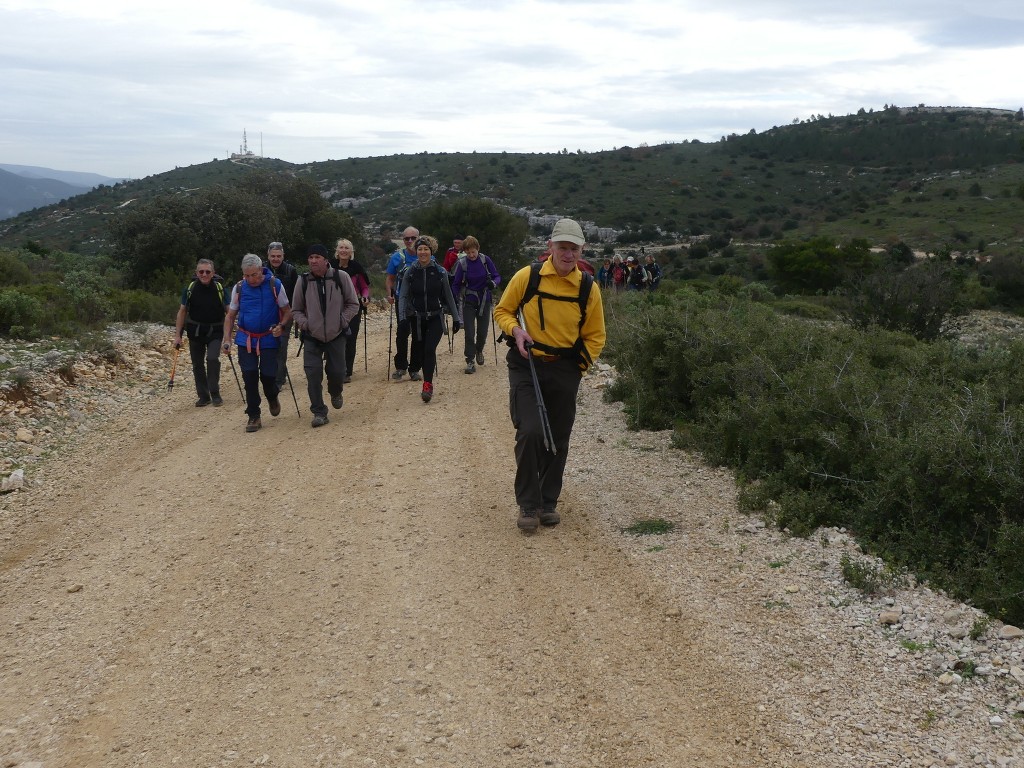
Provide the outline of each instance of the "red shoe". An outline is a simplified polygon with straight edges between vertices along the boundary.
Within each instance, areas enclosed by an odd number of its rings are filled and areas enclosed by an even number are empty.
[[[429,403],[432,397],[433,393],[433,388],[432,383],[425,381],[422,386],[421,398],[425,403]]]

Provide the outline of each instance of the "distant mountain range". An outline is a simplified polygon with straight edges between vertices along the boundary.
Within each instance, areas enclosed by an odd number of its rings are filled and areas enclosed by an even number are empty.
[[[120,180],[96,174],[0,163],[0,219],[10,218],[26,211],[56,203],[62,200],[87,192],[101,184],[113,184]]]

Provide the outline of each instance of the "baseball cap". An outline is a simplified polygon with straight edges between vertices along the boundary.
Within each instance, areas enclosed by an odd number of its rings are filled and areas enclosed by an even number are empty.
[[[583,245],[585,242],[585,237],[581,227],[575,220],[564,218],[556,222],[552,231],[550,238],[551,242],[559,242],[564,241],[573,243],[577,245]]]

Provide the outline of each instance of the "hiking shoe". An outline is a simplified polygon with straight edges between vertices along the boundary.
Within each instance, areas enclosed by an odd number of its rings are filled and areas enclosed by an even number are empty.
[[[467,363],[463,373],[470,374],[475,373],[476,369],[475,364],[471,361]]]
[[[428,382],[424,382],[422,386],[421,398],[425,403],[429,403],[432,398],[433,392],[433,388],[432,383]]]
[[[421,373],[418,371],[409,371],[409,377],[411,381],[417,381],[421,379]]]
[[[481,365],[485,364],[484,363],[484,356],[482,352],[477,352],[476,357],[476,364]]]
[[[517,522],[517,527],[524,532],[533,532],[537,530],[539,526],[538,514],[536,510],[521,509]]]
[[[320,427],[325,425],[329,423],[328,415],[315,415],[312,420],[311,425],[314,428]]]
[[[248,422],[244,430],[249,433],[258,431],[261,427],[261,419],[258,417],[251,417]]]
[[[343,379],[343,383],[350,383],[352,380],[352,375],[350,374],[346,374]]]
[[[545,526],[552,526],[560,524],[560,515],[556,510],[552,509],[553,510],[542,510],[539,515],[540,523]]]
[[[343,396],[340,392],[339,394],[331,396],[331,404],[333,408],[337,410],[342,408],[343,404]]]
[[[268,398],[268,403],[270,414],[273,416],[278,416],[281,410],[281,406],[278,398],[276,397],[272,399]]]
[[[405,369],[396,369],[391,375],[392,380],[401,380],[405,374]]]
[[[200,407],[205,407],[211,403],[211,399],[208,397],[200,397],[195,403],[195,407],[199,408]]]
[[[219,407],[223,405],[223,401],[222,397],[218,394],[212,396],[212,403],[214,407]]]

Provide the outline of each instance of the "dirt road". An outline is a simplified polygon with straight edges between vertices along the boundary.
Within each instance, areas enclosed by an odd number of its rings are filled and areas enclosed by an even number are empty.
[[[18,524],[7,522],[0,545],[0,754],[3,766],[397,766],[782,765],[769,711],[754,711],[755,685],[740,668],[719,662],[718,641],[697,618],[673,609],[678,599],[635,569],[587,509],[601,490],[580,450],[572,456],[561,525],[526,538],[516,530],[510,489],[512,442],[504,362],[495,365],[492,346],[475,376],[462,374],[459,350],[450,357],[444,343],[434,402],[423,405],[414,382],[386,383],[386,320],[370,319],[370,373],[359,372],[345,391],[345,405],[323,429],[311,430],[302,370],[292,361],[302,418],[286,393],[280,418],[265,416],[262,432],[244,435],[240,397],[226,368],[225,407],[196,409],[187,372],[170,395],[160,394],[119,417],[85,445],[50,462],[44,487],[20,493]]]

